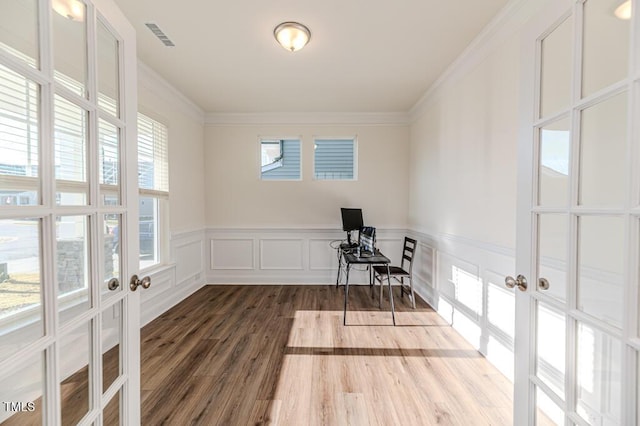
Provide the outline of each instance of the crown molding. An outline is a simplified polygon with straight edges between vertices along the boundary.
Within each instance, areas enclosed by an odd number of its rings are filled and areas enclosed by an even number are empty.
[[[275,112],[273,113],[210,113],[205,115],[205,125],[210,126],[230,126],[253,125],[355,125],[380,126],[388,126],[409,125],[409,116],[406,112],[356,113],[305,112]]]
[[[204,123],[205,119],[205,112],[197,105],[150,67],[138,59],[138,85],[150,89],[162,97],[171,104],[177,106],[184,112],[196,120],[200,123]]]
[[[522,28],[531,17],[546,2],[538,0],[510,0],[489,23],[473,40],[458,57],[427,90],[424,94],[408,112],[410,124],[421,118],[421,114],[442,88],[449,84],[453,83],[473,69],[476,65],[489,56],[502,43],[506,41],[518,30]]]

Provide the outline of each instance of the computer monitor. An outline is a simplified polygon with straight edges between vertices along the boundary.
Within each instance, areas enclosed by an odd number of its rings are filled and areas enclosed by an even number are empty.
[[[363,226],[363,218],[361,209],[351,208],[341,208],[341,212],[343,225],[343,230],[349,232],[349,231],[358,230]]]
[[[347,232],[348,242],[351,245],[351,231],[358,230],[363,226],[362,210],[358,208],[341,208],[341,212],[343,225],[343,230]]]

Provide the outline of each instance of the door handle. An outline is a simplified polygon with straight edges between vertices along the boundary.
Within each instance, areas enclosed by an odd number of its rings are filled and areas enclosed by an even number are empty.
[[[526,291],[527,287],[527,278],[520,274],[515,279],[511,276],[507,276],[505,279],[505,283],[506,287],[511,288],[513,288],[517,286],[519,290],[524,291]]]
[[[131,277],[130,284],[130,288],[132,291],[136,291],[139,286],[141,286],[145,289],[149,288],[151,284],[151,278],[148,276],[146,276],[141,279],[136,275],[135,274]]]

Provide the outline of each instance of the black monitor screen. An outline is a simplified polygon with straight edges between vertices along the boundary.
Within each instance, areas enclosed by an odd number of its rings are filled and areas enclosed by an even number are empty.
[[[363,225],[362,210],[353,208],[341,208],[342,219],[343,225],[343,230],[348,231],[359,230]]]

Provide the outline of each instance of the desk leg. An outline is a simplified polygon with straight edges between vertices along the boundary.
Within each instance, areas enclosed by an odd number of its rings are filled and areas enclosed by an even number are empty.
[[[394,303],[392,291],[392,288],[390,280],[390,271],[389,264],[387,264],[387,275],[389,291],[389,295],[392,314],[393,324],[395,327],[396,323],[395,318]],[[382,288],[382,284],[381,282],[381,286]]]
[[[343,321],[343,325],[346,325],[346,320],[347,306],[348,300],[349,280],[350,265],[351,264],[347,263],[346,268],[346,272],[345,291],[344,308]]]
[[[338,268],[336,282],[336,288],[340,287],[339,286],[339,283],[342,265],[342,250],[340,249],[338,249]]]

